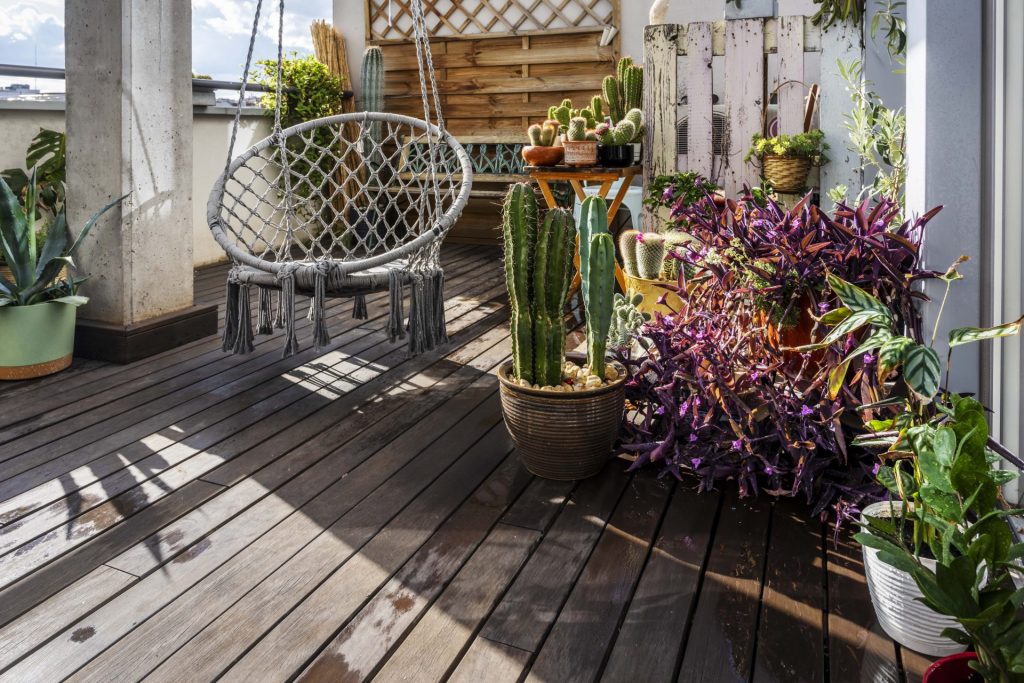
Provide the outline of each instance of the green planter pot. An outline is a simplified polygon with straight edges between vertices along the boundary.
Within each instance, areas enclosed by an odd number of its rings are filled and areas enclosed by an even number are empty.
[[[27,306],[0,306],[0,380],[19,380],[39,377],[57,372],[69,366],[72,360],[76,314],[76,307],[65,303],[50,302]]]

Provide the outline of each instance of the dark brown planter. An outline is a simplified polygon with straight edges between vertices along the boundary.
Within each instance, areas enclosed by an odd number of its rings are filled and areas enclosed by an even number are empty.
[[[598,148],[598,159],[601,165],[614,168],[621,168],[631,166],[634,162],[634,147],[632,144],[612,146],[600,144]]]
[[[519,386],[508,376],[512,366],[510,361],[499,368],[500,393],[505,423],[517,447],[524,466],[535,475],[552,480],[577,480],[597,475],[608,461],[619,433],[625,405],[625,368],[613,362],[621,377],[611,385],[585,391],[564,393],[536,390]],[[569,359],[578,363],[586,361],[582,354],[566,354]]]
[[[523,148],[522,155],[528,166],[546,167],[558,165],[563,160],[565,151],[563,147],[549,146],[551,147],[535,146],[528,146]]]

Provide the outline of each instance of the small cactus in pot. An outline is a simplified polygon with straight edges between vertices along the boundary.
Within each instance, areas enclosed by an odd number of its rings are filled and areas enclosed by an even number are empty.
[[[575,117],[570,120],[563,145],[565,149],[565,163],[574,166],[591,166],[597,164],[597,137],[593,129],[587,129],[587,119],[583,117]]]
[[[554,166],[561,162],[564,156],[564,148],[557,144],[559,136],[559,127],[557,121],[548,120],[541,124],[534,124],[529,127],[527,133],[531,145],[522,149],[522,155],[527,164],[531,166]]]

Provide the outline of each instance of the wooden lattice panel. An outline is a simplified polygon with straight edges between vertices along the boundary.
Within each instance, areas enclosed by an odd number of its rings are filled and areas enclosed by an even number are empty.
[[[424,4],[426,22],[431,36],[454,37],[490,34],[516,35],[548,31],[561,31],[618,25],[619,0],[427,0]],[[367,39],[372,41],[395,40],[408,40],[412,38],[412,19],[410,0],[366,0]]]

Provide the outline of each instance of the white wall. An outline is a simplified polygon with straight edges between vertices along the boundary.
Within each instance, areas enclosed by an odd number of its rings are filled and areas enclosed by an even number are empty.
[[[222,111],[215,113],[197,112],[194,117],[193,144],[193,239],[194,265],[201,266],[225,260],[224,252],[213,239],[207,226],[206,216],[207,200],[214,181],[224,168],[233,116]],[[0,110],[0,137],[5,141],[0,147],[0,169],[23,167],[25,151],[32,138],[43,128],[63,131],[65,127],[64,109],[12,108],[7,102]],[[269,135],[271,130],[269,118],[261,114],[244,115],[235,148],[236,154]]]

